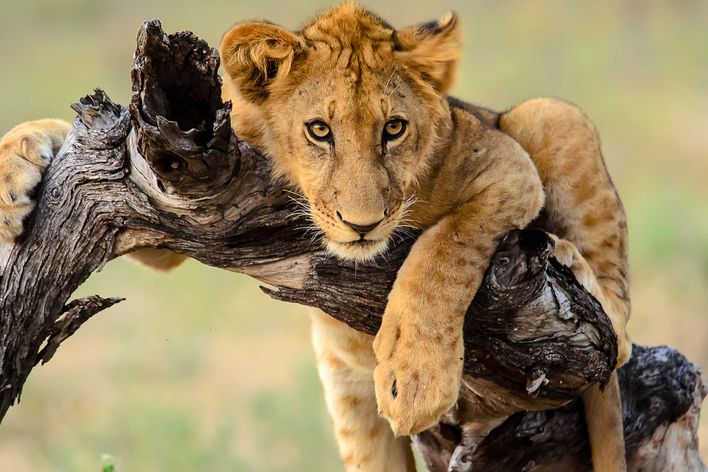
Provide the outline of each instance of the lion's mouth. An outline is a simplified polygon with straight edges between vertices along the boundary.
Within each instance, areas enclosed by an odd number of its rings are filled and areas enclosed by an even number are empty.
[[[344,243],[343,244],[361,247],[363,248],[376,246],[385,240],[378,239],[374,240],[370,240],[364,239],[362,237],[362,239],[351,241]]]
[[[388,239],[378,239],[374,240],[368,239],[360,239],[346,242],[340,242],[329,240],[326,241],[326,245],[329,251],[338,257],[347,260],[365,261],[373,259],[380,254],[386,251],[389,243]]]

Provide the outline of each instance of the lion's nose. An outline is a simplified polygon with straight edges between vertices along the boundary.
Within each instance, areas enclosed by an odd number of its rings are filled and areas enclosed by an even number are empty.
[[[337,215],[342,222],[353,229],[355,231],[363,238],[367,234],[378,226],[383,220],[383,218],[378,221],[374,223],[368,224],[358,224],[348,221],[344,219],[339,211],[336,211]]]

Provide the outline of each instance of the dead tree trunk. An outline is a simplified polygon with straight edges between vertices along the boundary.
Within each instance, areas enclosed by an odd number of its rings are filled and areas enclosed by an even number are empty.
[[[232,133],[229,120],[230,104],[221,103],[217,52],[189,32],[166,37],[155,20],[141,27],[133,69],[133,96],[129,109],[116,105],[100,90],[73,106],[78,114],[72,134],[48,171],[38,196],[39,203],[22,244],[0,247],[0,420],[18,397],[31,368],[50,359],[61,342],[76,331],[86,319],[120,300],[91,297],[66,303],[72,292],[92,273],[113,258],[140,248],[168,248],[213,266],[250,274],[275,288],[264,290],[274,298],[318,307],[360,331],[376,334],[391,284],[414,239],[408,238],[396,245],[385,259],[355,266],[330,258],[303,233],[305,223],[295,211],[281,183],[270,180],[268,161]],[[465,327],[465,378],[458,405],[436,426],[414,438],[431,470],[470,470],[470,460],[481,470],[587,470],[589,457],[578,394],[592,382],[606,382],[616,358],[616,339],[600,306],[550,254],[553,244],[541,230],[512,231],[498,248],[483,283],[468,312]],[[698,368],[670,348],[636,348],[633,360],[620,371],[628,457],[632,470],[705,470],[697,450],[696,428],[704,387]]]

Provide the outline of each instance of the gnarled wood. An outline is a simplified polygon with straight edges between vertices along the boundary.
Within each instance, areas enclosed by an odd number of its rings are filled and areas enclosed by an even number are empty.
[[[332,259],[304,233],[305,225],[281,183],[271,180],[268,160],[232,134],[228,117],[231,105],[221,103],[217,53],[189,32],[165,36],[156,20],[141,28],[133,69],[133,96],[129,109],[115,104],[100,90],[73,106],[78,115],[73,132],[48,171],[38,196],[39,202],[23,244],[0,247],[0,419],[19,396],[24,382],[36,363],[49,360],[59,345],[93,314],[119,301],[94,297],[66,304],[71,293],[107,260],[140,248],[168,248],[213,266],[250,274],[272,286],[264,291],[277,299],[317,306],[356,329],[372,334],[378,330],[388,291],[414,239],[401,239],[384,258],[357,266]],[[533,464],[567,465],[587,457],[587,446],[577,396],[592,382],[606,383],[616,358],[616,338],[600,306],[575,280],[570,272],[551,258],[552,241],[540,230],[510,232],[497,250],[465,321],[465,376],[458,406],[444,417],[440,425],[415,438],[432,470],[469,470],[471,457],[486,470],[535,470]],[[649,456],[658,464],[669,464],[669,444],[682,448],[685,471],[703,468],[696,446],[696,421],[704,389],[699,371],[682,356],[665,348],[638,348],[640,354],[621,371],[630,464],[637,471]]]

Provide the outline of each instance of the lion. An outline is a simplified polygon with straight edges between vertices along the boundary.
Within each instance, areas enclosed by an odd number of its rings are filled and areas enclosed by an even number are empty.
[[[224,72],[224,98],[233,101],[232,123],[237,134],[271,158],[273,173],[300,195],[325,247],[338,258],[363,261],[383,254],[396,233],[410,227],[423,231],[397,274],[377,336],[362,334],[319,311],[312,312],[312,337],[320,376],[343,462],[347,470],[388,471],[416,470],[408,436],[434,425],[457,401],[463,364],[462,326],[465,314],[498,242],[511,229],[535,226],[551,232],[556,240],[555,257],[572,269],[579,281],[599,300],[611,321],[619,343],[618,366],[627,361],[632,350],[624,329],[629,315],[626,220],[621,201],[606,170],[596,129],[579,107],[554,98],[533,99],[499,113],[448,97],[462,49],[461,28],[457,16],[451,13],[437,21],[397,30],[376,15],[348,1],[322,13],[296,33],[266,21],[240,22],[224,35],[220,50]],[[23,221],[33,209],[32,190],[40,181],[42,172],[67,135],[70,126],[58,120],[42,120],[18,125],[0,141],[0,238],[11,242],[22,232]],[[594,471],[626,470],[619,389],[615,372],[605,391],[593,386],[583,393]],[[137,252],[141,261],[161,269],[176,267],[184,257],[161,250]]]

